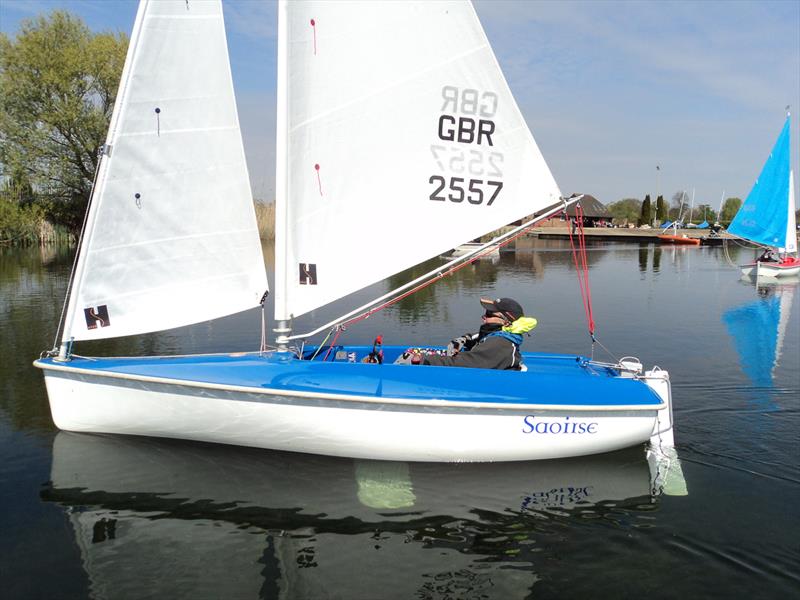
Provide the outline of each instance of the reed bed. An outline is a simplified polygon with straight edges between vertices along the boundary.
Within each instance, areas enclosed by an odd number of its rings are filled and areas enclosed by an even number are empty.
[[[275,234],[275,204],[272,202],[264,202],[256,199],[255,206],[256,218],[260,237],[264,240],[274,240]]]

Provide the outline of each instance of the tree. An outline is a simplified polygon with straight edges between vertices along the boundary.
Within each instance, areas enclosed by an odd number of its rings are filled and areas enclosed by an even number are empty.
[[[742,204],[742,200],[736,196],[731,198],[727,198],[724,203],[719,218],[721,223],[729,224],[733,219],[735,215],[738,211]]]
[[[607,208],[614,220],[621,224],[636,222],[641,212],[642,201],[634,198],[626,198],[610,204]]]
[[[97,166],[99,150],[105,137],[126,53],[128,41],[126,35],[106,33],[92,34],[81,20],[63,11],[56,12],[23,22],[14,40],[0,33],[0,166],[3,176],[22,175],[33,187],[37,199],[50,219],[75,231],[80,228]]]
[[[656,217],[659,223],[663,223],[667,221],[668,217],[668,210],[666,204],[664,200],[663,195],[659,195],[656,202]]]
[[[700,219],[699,215],[702,215],[702,219],[710,223],[714,223],[718,218],[716,212],[710,205],[706,204],[699,204],[695,211],[695,214],[698,215],[698,220]]]
[[[684,208],[685,203],[686,205],[687,196],[685,191],[679,191],[672,195],[671,206],[668,210],[668,218],[673,221],[676,221],[686,216],[687,212]]]
[[[638,224],[640,226],[651,223],[651,200],[649,194],[645,198],[642,204],[641,208],[641,212]]]

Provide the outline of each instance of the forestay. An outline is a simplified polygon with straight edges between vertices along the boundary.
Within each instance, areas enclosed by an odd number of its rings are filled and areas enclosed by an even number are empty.
[[[470,2],[336,2],[314,1],[280,3],[276,250],[276,320],[286,320],[312,310],[558,201],[560,192],[512,96]]]
[[[771,153],[747,198],[728,229],[729,233],[763,245],[778,248],[782,251],[792,253],[797,251],[795,208],[793,178],[790,167],[790,120],[788,117]]]
[[[88,218],[67,312],[64,339],[95,339],[167,329],[234,313],[257,305],[267,285],[235,102],[220,1],[192,1],[186,2],[145,1],[140,4]]]

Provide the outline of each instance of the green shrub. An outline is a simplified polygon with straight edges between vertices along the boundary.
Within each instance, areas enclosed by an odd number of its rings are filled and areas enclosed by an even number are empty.
[[[0,243],[32,243],[40,241],[40,235],[45,223],[44,213],[42,209],[35,205],[26,205],[22,206],[0,195]]]

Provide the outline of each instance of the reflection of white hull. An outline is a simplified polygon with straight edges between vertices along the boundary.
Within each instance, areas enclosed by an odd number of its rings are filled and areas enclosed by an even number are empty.
[[[403,411],[386,404],[377,406],[351,399],[296,398],[251,392],[222,390],[211,387],[189,387],[168,383],[118,380],[66,373],[49,373],[45,376],[54,422],[62,430],[124,434],[185,439],[336,456],[415,461],[497,461],[547,459],[607,452],[647,442],[659,425],[657,410],[563,412],[532,409],[488,409],[439,410],[432,405],[424,412],[408,406]],[[544,434],[522,431],[527,417],[532,424],[551,423],[561,428],[566,419],[585,428],[595,422],[593,434],[557,435],[553,426]]]
[[[471,507],[497,513],[530,509],[587,507],[604,502],[646,497],[661,491],[653,487],[657,473],[640,452],[634,449],[604,455],[547,461],[492,464],[444,464],[362,460],[282,453],[242,448],[203,445],[167,440],[59,432],[54,443],[51,479],[53,488],[88,496],[99,491],[122,499],[135,495],[145,505],[152,494],[189,501],[209,500],[208,509],[223,520],[234,515],[225,511],[234,505],[290,509],[300,505],[302,514],[318,516],[320,520],[353,517],[365,522],[387,518],[404,521],[420,515],[468,518]]]
[[[753,264],[743,265],[740,267],[743,275],[752,277],[754,276],[758,278],[767,277],[775,278],[797,276],[800,272],[800,264],[786,265],[782,265],[779,263],[772,263],[758,262]]]
[[[428,597],[427,581],[458,583],[459,576],[485,599],[503,599],[525,597],[537,578],[534,569],[509,569],[516,553],[525,551],[553,515],[564,521],[574,509],[577,521],[628,505],[655,503],[653,470],[638,450],[577,459],[528,463],[443,465],[350,460],[147,439],[61,433],[55,439],[48,500],[62,505],[69,514],[93,598],[139,597],[143,588],[153,597],[394,598]],[[508,532],[508,540],[487,544],[479,539]]]

